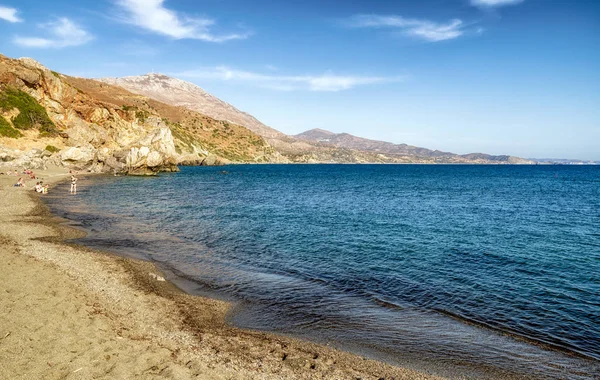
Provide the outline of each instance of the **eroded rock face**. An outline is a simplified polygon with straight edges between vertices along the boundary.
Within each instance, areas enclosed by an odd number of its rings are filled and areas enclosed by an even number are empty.
[[[86,167],[92,163],[95,156],[95,152],[94,147],[90,146],[86,148],[71,147],[61,151],[60,156],[63,164],[67,166],[72,164],[80,168]]]
[[[107,172],[137,174],[154,174],[160,171],[176,171],[180,157],[175,148],[175,144],[170,130],[160,117],[150,115],[139,122],[134,111],[124,111],[111,104],[104,103],[88,96],[82,91],[63,81],[61,75],[54,73],[34,60],[29,58],[14,60],[0,56],[0,85],[7,85],[25,92],[39,102],[46,110],[50,118],[60,131],[65,147],[57,153],[38,151],[24,152],[13,150],[0,151],[0,160],[12,163],[10,165],[35,169],[44,167],[48,161],[70,167],[95,172]]]
[[[125,164],[130,174],[142,174],[155,173],[161,171],[177,171],[177,166],[178,156],[175,150],[175,146],[171,132],[168,128],[160,128],[145,136],[140,140],[137,146],[131,147],[125,159]]]

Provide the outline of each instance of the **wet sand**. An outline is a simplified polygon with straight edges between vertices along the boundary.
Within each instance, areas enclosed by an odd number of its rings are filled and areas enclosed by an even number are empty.
[[[131,378],[220,379],[439,379],[431,375],[393,366],[321,345],[267,333],[242,330],[225,324],[225,316],[232,305],[221,301],[185,294],[163,278],[152,263],[117,256],[63,242],[82,233],[61,224],[61,220],[51,215],[32,189],[37,180],[27,180],[25,189],[12,187],[19,177],[0,175],[0,308],[0,378],[15,379],[127,379]],[[53,168],[36,174],[50,185],[68,178],[65,168]],[[0,173],[10,168],[0,167]]]

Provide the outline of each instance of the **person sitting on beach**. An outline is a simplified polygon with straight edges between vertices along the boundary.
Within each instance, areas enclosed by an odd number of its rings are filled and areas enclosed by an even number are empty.
[[[22,177],[20,177],[16,184],[15,183],[14,187],[24,187],[24,182]]]
[[[37,182],[34,188],[34,190],[38,193],[42,193],[43,189],[42,185],[39,183],[41,182]]]
[[[49,184],[48,186],[47,184],[42,187],[42,192],[43,194],[47,194],[48,192]]]
[[[71,187],[70,191],[72,194],[76,194],[77,184],[77,179],[73,174],[71,177]]]

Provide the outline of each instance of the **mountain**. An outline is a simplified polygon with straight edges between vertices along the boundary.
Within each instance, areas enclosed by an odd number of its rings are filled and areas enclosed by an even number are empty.
[[[346,133],[335,133],[320,129],[313,129],[293,136],[297,139],[319,144],[323,146],[328,146],[365,152],[375,153],[393,158],[403,158],[413,157],[415,161],[431,162],[436,163],[495,163],[518,164],[532,164],[536,162],[518,157],[504,155],[491,155],[480,153],[474,153],[462,155],[403,144],[395,144],[388,142],[368,139],[359,137]]]
[[[71,77],[52,71],[30,58],[13,59],[0,55],[0,161],[19,167],[39,168],[51,163],[97,172],[108,172],[134,174],[151,174],[161,171],[175,171],[180,164],[208,165],[233,162],[287,162],[263,137],[243,127],[223,120],[217,120],[186,108],[171,105],[127,91],[123,88],[89,79]]]
[[[460,155],[401,144],[395,144],[361,138],[348,134],[337,134],[319,129],[314,129],[295,136],[288,136],[262,123],[254,117],[219,99],[194,84],[164,75],[152,74],[119,78],[103,78],[98,80],[109,84],[119,86],[131,92],[149,97],[171,105],[187,108],[220,120],[236,123],[247,128],[266,139],[269,144],[289,162],[312,163],[322,162],[327,163],[531,163],[529,161],[507,156],[493,156],[482,154]]]
[[[144,95],[167,104],[184,107],[203,114],[215,119],[226,121],[243,126],[263,137],[270,138],[276,138],[285,136],[284,134],[265,125],[251,115],[242,111],[210,94],[198,86],[179,79],[156,73],[139,76],[131,76],[119,78],[102,78],[97,80],[121,87],[131,92]]]

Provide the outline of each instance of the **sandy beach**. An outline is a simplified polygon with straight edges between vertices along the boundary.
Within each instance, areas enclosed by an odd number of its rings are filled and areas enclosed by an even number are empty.
[[[60,224],[61,220],[51,215],[32,189],[37,180],[27,180],[24,188],[11,187],[19,178],[0,174],[0,269],[0,379],[95,379],[164,378],[187,379],[433,379],[438,377],[401,368],[308,342],[261,332],[242,330],[225,324],[225,316],[231,305],[222,301],[187,295],[163,279],[152,263],[120,257],[63,242],[82,233]],[[35,173],[49,185],[68,178],[67,170],[62,167]],[[0,173],[10,169],[0,167]]]

